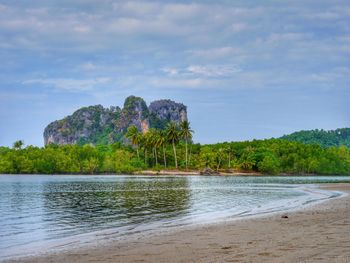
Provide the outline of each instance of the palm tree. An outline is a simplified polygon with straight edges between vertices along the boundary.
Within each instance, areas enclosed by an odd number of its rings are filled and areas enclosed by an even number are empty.
[[[157,167],[158,164],[158,155],[157,151],[158,145],[158,140],[159,134],[158,130],[157,130],[153,128],[147,132],[147,136],[150,148],[152,148],[153,157],[155,157],[155,161]]]
[[[159,135],[157,139],[157,143],[158,147],[162,147],[163,153],[163,157],[164,165],[165,169],[167,167],[166,158],[165,145],[166,147],[167,140],[165,131],[161,130],[160,130],[158,135]]]
[[[146,137],[147,133],[143,134],[141,134],[140,137],[140,147],[143,148],[144,152],[144,163],[147,164],[147,152],[148,148],[147,141]]]
[[[216,163],[217,165],[216,170],[218,171],[221,165],[222,160],[224,156],[224,150],[223,148],[219,148],[216,152]]]
[[[141,136],[142,136],[135,125],[133,125],[129,127],[125,136],[126,136],[136,148],[138,158],[139,160],[139,148],[138,150],[141,140]]]
[[[178,126],[173,122],[169,122],[166,128],[166,132],[167,140],[172,143],[173,150],[174,154],[175,164],[176,170],[178,167],[176,151],[176,143],[178,143],[179,139],[179,131]]]
[[[154,157],[154,151],[153,144],[152,131],[148,130],[143,136],[143,146],[145,153],[145,163],[149,162],[148,161],[147,154],[150,149],[152,152],[152,157]]]
[[[186,165],[186,169],[188,169],[188,141],[192,139],[192,134],[195,131],[191,130],[190,124],[188,121],[184,121],[180,123],[180,134],[181,138],[185,140],[185,153]]]
[[[17,140],[19,141],[15,141],[13,145],[13,148],[17,150],[17,149],[21,149],[24,144],[23,140]]]
[[[230,144],[229,144],[225,147],[225,151],[228,155],[228,167],[230,170],[231,166],[231,160],[232,158],[230,157],[234,157],[234,152],[235,154],[234,150]]]

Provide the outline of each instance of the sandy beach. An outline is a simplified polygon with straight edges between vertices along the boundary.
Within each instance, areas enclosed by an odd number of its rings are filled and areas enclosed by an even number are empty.
[[[228,221],[218,224],[206,225],[160,234],[150,237],[142,237],[137,240],[131,240],[126,242],[114,241],[107,245],[85,249],[81,249],[19,260],[11,260],[6,262],[114,262],[257,262],[335,262],[343,263],[350,262],[350,194],[339,198],[334,199],[319,204],[308,206],[297,211],[284,213],[289,218],[282,218],[282,213],[235,221]],[[330,184],[320,186],[323,188],[350,193],[350,184]]]

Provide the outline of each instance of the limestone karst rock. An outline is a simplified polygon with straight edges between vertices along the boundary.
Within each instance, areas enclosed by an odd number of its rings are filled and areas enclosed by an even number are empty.
[[[181,103],[177,103],[170,100],[159,100],[152,102],[149,107],[141,97],[130,96],[125,100],[123,108],[115,107],[105,108],[100,105],[85,107],[79,109],[69,116],[51,123],[44,129],[44,144],[82,144],[86,143],[99,144],[106,144],[124,140],[124,135],[130,125],[135,125],[140,131],[145,132],[150,128],[156,128],[163,129],[167,123],[171,122],[179,123],[187,119],[187,107]]]

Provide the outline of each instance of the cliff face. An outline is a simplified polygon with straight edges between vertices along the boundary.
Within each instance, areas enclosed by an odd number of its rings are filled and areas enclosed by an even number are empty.
[[[156,116],[161,120],[173,121],[174,122],[179,123],[179,122],[187,120],[187,107],[181,103],[177,103],[173,101],[169,100],[159,100],[152,102],[149,107],[149,109],[150,113],[155,115]]]
[[[144,100],[140,97],[130,96],[125,100],[123,110],[122,108],[121,114],[116,126],[117,132],[122,133],[126,133],[128,126],[135,125],[140,131],[145,132],[149,129],[149,110]]]
[[[121,111],[119,107],[112,107],[108,109],[103,108],[100,104],[96,106],[91,106],[82,108],[78,110],[71,115],[61,120],[55,121],[49,124],[44,131],[44,141],[45,145],[50,143],[59,144],[72,144],[88,142],[94,143],[98,143],[100,138],[98,136],[113,130],[115,125],[114,123],[119,117]],[[109,136],[109,133],[104,135]],[[107,141],[110,138],[106,138]]]
[[[123,137],[129,126],[134,125],[142,132],[147,132],[149,128],[158,128],[163,129],[170,121],[178,123],[187,119],[187,109],[185,105],[169,100],[160,100],[152,102],[149,107],[141,97],[130,96],[125,101],[123,109],[116,107],[105,108],[100,105],[81,108],[63,119],[52,122],[44,129],[44,140],[45,144],[82,144],[86,143],[101,144],[112,143],[118,141],[123,141]]]

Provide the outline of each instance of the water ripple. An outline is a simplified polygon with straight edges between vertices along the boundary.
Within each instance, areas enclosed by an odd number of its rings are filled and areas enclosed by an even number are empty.
[[[312,191],[310,186],[304,185],[326,182],[350,182],[350,177],[205,177],[183,177],[103,176],[54,176],[2,175],[0,179],[0,256],[7,257],[20,253],[24,251],[29,252],[44,242],[48,243],[94,232],[103,234],[102,230],[113,229],[114,236],[121,236],[148,230],[165,228],[196,223],[211,222],[230,217],[238,217],[276,211],[296,207],[317,200],[333,197],[333,193],[319,189]]]

